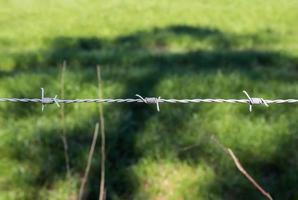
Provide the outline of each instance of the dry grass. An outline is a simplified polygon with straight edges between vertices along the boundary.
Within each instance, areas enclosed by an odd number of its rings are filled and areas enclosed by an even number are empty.
[[[84,175],[82,179],[82,181],[79,192],[79,196],[78,199],[81,200],[83,199],[85,189],[87,181],[88,181],[88,177],[90,170],[92,162],[92,160],[94,153],[95,148],[98,135],[99,125],[97,122],[96,124],[93,136],[92,142],[88,156],[87,164],[86,167]]]
[[[65,113],[64,104],[61,104],[60,115],[61,119],[61,123],[62,131],[61,138],[63,143],[65,162],[66,168],[68,177],[69,177],[71,172],[70,171],[70,164],[68,152],[68,144],[66,135],[65,122]],[[61,67],[61,72],[60,87],[61,93],[60,95],[62,100],[64,98],[65,94],[65,88],[64,90],[65,84],[65,77],[66,65],[66,61],[64,61]]]
[[[102,104],[98,104],[99,106],[99,117],[101,132],[101,178],[100,185],[99,200],[104,200],[105,198],[105,155],[106,157],[105,150],[105,134],[104,117],[103,108]],[[99,98],[103,98],[102,85],[100,69],[100,66],[97,66],[97,70],[98,86],[98,96]]]

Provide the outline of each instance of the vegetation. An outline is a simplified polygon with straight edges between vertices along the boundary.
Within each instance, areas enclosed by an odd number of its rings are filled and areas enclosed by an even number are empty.
[[[133,97],[136,93],[145,96],[160,96],[166,98],[246,98],[241,90],[246,89],[251,95],[266,98],[298,98],[298,25],[298,2],[293,0],[284,1],[276,0],[269,1],[253,0],[249,1],[213,0],[207,1],[155,0],[145,1],[127,0],[95,1],[87,0],[68,1],[0,0],[0,97],[40,97],[40,87],[45,87],[47,96],[54,96],[60,93],[60,70],[58,65],[67,62],[65,77],[65,98],[97,98],[97,88],[96,65],[100,63],[104,85],[103,96],[108,97]],[[130,104],[105,104],[106,148],[106,177],[107,199],[117,200],[122,199],[230,199],[263,199],[262,195],[238,172],[232,161],[210,138],[215,135],[220,142],[233,150],[246,168],[272,195],[274,199],[298,199],[298,126],[297,121],[298,107],[294,105],[255,106],[252,113],[248,113],[248,105],[212,104],[198,104],[178,105],[160,104],[161,112],[156,112],[155,106]],[[79,104],[65,105],[65,126],[70,162],[71,175],[67,177],[61,133],[60,110],[54,105],[48,105],[42,113],[40,104],[0,103],[0,199],[75,199],[84,171],[95,125],[98,120],[97,104]],[[98,199],[100,176],[100,146],[97,145],[87,185],[86,199]]]

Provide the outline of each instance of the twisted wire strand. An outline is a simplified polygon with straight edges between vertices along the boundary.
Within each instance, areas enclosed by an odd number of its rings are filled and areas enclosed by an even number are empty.
[[[145,97],[144,99],[154,98],[157,100],[149,102],[144,102],[142,99],[138,98],[130,98],[124,99],[120,98],[114,99],[110,98],[104,99],[66,99],[50,98],[0,98],[0,102],[11,102],[15,103],[19,102],[24,103],[39,103],[48,104],[55,103],[55,101],[58,103],[63,103],[67,104],[74,103],[144,103],[148,104],[155,103],[158,101],[158,103],[180,103],[184,104],[191,103],[232,103],[261,104],[263,103],[252,103],[250,99],[226,99],[216,98],[212,99],[212,98],[203,99],[199,98],[195,99],[167,99],[151,97]],[[268,104],[287,104],[298,103],[298,99],[261,99]],[[46,102],[45,103],[45,99],[48,101]]]
[[[63,103],[67,104],[74,103],[136,103],[155,104],[158,112],[160,111],[159,103],[180,103],[184,104],[193,103],[242,103],[249,104],[249,111],[252,112],[252,106],[258,104],[262,104],[268,107],[270,103],[271,104],[294,103],[298,103],[298,99],[272,99],[274,100],[259,98],[253,98],[245,91],[242,92],[247,96],[247,99],[234,99],[208,98],[204,99],[200,98],[192,99],[165,99],[158,97],[159,98],[153,97],[143,97],[140,95],[136,94],[136,98],[129,98],[125,99],[121,98],[113,99],[114,98],[100,99],[57,99],[57,95],[53,98],[45,97],[45,92],[43,88],[41,88],[41,98],[0,98],[0,102],[10,102],[17,103],[15,102],[30,103],[42,103],[42,111],[44,110],[45,104],[51,104],[55,103],[59,107],[60,107],[59,103]]]

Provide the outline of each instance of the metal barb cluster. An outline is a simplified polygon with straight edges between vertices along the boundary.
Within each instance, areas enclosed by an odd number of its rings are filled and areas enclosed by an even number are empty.
[[[160,110],[159,106],[159,102],[161,98],[159,96],[158,98],[154,97],[147,97],[143,98],[143,97],[137,94],[135,95],[140,98],[145,104],[156,104],[157,111],[159,112]]]
[[[42,111],[44,110],[45,104],[50,104],[54,103],[58,106],[56,107],[60,107],[60,106],[57,100],[57,94],[54,98],[50,98],[46,97],[45,96],[44,88],[41,88],[41,99],[42,107]]]
[[[243,93],[246,93],[244,94],[248,97],[249,103],[249,111],[252,112],[252,105],[255,104],[263,104],[268,107],[269,107],[269,106],[266,101],[267,100],[265,100],[262,98],[251,98],[248,93],[244,90]]]
[[[156,104],[157,111],[160,111],[160,103],[181,103],[185,104],[192,103],[242,103],[249,104],[249,111],[252,112],[252,105],[262,104],[268,107],[270,103],[271,104],[289,104],[298,103],[298,99],[274,99],[272,100],[260,98],[253,98],[245,91],[243,91],[247,98],[248,99],[202,99],[198,98],[194,99],[164,99],[160,97],[143,97],[140,95],[136,94],[137,98],[117,99],[108,98],[106,99],[58,99],[57,96],[53,97],[45,97],[45,92],[43,88],[41,88],[41,99],[35,98],[0,98],[0,102],[10,102],[17,103],[15,102],[30,103],[42,103],[42,112],[46,104],[55,104],[60,107],[59,103],[63,103],[67,104],[72,103],[139,103],[152,104]]]

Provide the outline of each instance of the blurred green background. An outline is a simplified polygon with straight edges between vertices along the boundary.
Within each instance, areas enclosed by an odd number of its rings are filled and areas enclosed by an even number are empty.
[[[226,0],[193,1],[189,0],[152,0],[148,1],[126,0],[95,1],[87,0],[44,1],[24,0],[0,0],[0,97],[26,97],[39,98],[40,87],[44,87],[48,96],[60,95],[60,65],[64,60],[68,63],[65,75],[65,98],[97,98],[96,64],[101,64],[104,96],[114,98],[130,98],[137,94],[145,96],[160,96],[164,98],[246,98],[241,90],[246,89],[251,95],[266,98],[298,98],[298,1]],[[163,200],[212,199],[247,200],[264,198],[238,171],[229,157],[210,138],[215,135],[221,143],[232,148],[245,167],[275,199],[298,199],[298,126],[297,121],[298,107],[294,105],[255,106],[252,113],[248,113],[248,105],[214,104],[161,104],[161,112],[157,112],[154,105],[118,104],[104,104],[107,144],[106,178],[107,199]],[[51,200],[66,199],[75,199],[85,167],[94,128],[98,118],[97,104],[73,104],[65,106],[65,126],[69,148],[71,174],[67,177],[61,138],[62,127],[59,108],[49,104],[42,113],[40,104],[0,103],[0,199],[47,199]],[[98,142],[85,195],[86,199],[97,199],[100,177],[100,140]]]

